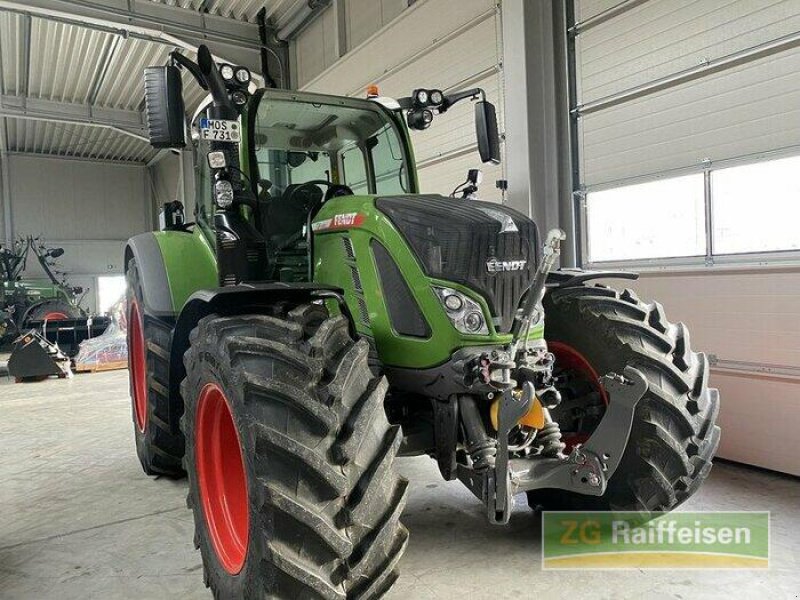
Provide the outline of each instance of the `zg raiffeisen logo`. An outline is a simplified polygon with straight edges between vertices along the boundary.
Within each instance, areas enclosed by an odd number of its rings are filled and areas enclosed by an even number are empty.
[[[641,514],[632,512],[548,512],[543,512],[542,529],[543,569],[595,569],[658,568],[662,569],[735,568],[769,568],[769,512],[686,512],[654,514],[651,520],[643,519]]]

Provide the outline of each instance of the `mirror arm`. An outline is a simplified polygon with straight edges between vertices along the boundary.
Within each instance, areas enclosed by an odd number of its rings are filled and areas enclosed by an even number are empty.
[[[176,50],[169,54],[171,59],[171,60],[179,66],[186,68],[192,75],[203,90],[207,91],[209,90],[209,86],[198,65],[193,61],[186,57]]]
[[[437,111],[441,114],[445,112],[456,103],[467,98],[474,99],[478,96],[480,96],[482,100],[486,101],[486,96],[485,91],[481,88],[473,88],[464,91],[448,95],[445,96],[442,104]]]
[[[479,96],[485,101],[486,97],[485,91],[481,88],[473,88],[445,96],[441,105],[437,107],[433,106],[429,107],[437,110],[439,114],[446,112],[451,107],[459,101],[469,98],[474,99]],[[399,106],[399,110],[409,110],[415,107],[414,98],[409,96],[397,99]]]

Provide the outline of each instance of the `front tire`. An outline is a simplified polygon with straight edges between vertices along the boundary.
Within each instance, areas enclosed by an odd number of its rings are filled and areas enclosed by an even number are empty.
[[[396,474],[393,463],[402,438],[399,426],[390,427],[382,407],[387,387],[386,379],[373,377],[367,365],[368,343],[351,339],[345,317],[328,317],[322,306],[308,305],[275,315],[208,316],[202,319],[191,335],[185,361],[187,376],[181,387],[186,406],[182,423],[187,442],[185,464],[189,479],[188,504],[195,514],[195,545],[201,549],[206,583],[217,598],[345,599],[379,599],[397,579],[397,564],[406,546],[408,533],[398,520],[405,504],[407,482]]]
[[[605,496],[600,498],[552,490],[529,492],[529,504],[563,509],[633,511],[647,513],[671,510],[689,498],[709,475],[720,438],[720,428],[715,425],[719,409],[719,391],[708,387],[708,363],[705,355],[691,351],[688,331],[682,323],[674,324],[668,322],[660,303],[645,304],[630,290],[619,292],[605,286],[577,286],[555,290],[545,297],[546,337],[556,357],[556,371],[560,365],[568,367],[561,377],[570,383],[561,406],[552,411],[554,419],[559,422],[567,440],[571,437],[579,441],[589,436],[602,415],[603,391],[596,382],[597,376],[612,372],[621,374],[627,365],[639,369],[648,380],[649,388],[637,405],[629,441],[620,464],[609,481]]]

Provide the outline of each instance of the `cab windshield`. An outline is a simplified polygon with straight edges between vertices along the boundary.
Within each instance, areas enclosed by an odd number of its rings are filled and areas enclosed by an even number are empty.
[[[254,123],[252,142],[258,170],[260,196],[262,200],[288,197],[300,185],[314,180],[347,186],[355,194],[401,194],[411,192],[405,153],[397,127],[378,106],[360,108],[331,103],[315,103],[270,97],[265,95],[259,103]],[[324,184],[319,186],[306,186],[300,195],[317,194],[316,187],[321,195],[329,192]]]

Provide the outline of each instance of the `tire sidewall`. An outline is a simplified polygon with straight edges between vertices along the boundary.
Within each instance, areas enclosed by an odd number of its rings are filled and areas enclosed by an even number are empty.
[[[184,466],[187,473],[189,486],[188,503],[195,508],[195,545],[200,548],[207,576],[212,581],[211,586],[221,598],[241,598],[258,597],[259,590],[253,589],[254,574],[259,565],[254,565],[251,556],[263,556],[267,549],[257,546],[270,537],[271,524],[261,521],[258,509],[258,502],[253,493],[254,488],[249,479],[251,473],[255,473],[255,440],[248,422],[243,394],[244,385],[235,375],[220,367],[223,359],[214,348],[200,340],[194,366],[188,370],[182,389],[184,400],[183,430],[186,434],[186,450]],[[249,520],[248,545],[243,566],[238,574],[232,576],[222,565],[209,535],[199,488],[198,473],[196,466],[196,445],[194,437],[196,430],[199,394],[207,384],[216,384],[221,388],[226,397],[238,436],[244,464],[247,490]]]
[[[631,345],[643,342],[633,335],[623,336],[620,330],[615,329],[615,323],[602,316],[598,316],[589,310],[593,299],[585,296],[567,294],[556,298],[551,293],[545,298],[546,338],[550,341],[567,343],[584,356],[600,376],[613,372],[621,375],[627,366],[634,367],[643,373],[650,383],[659,382],[665,372],[655,365],[662,362],[666,370],[672,366],[672,355],[648,353],[649,360],[643,359],[644,351]],[[549,494],[550,490],[539,496],[545,499],[555,499],[566,508],[614,510],[640,510],[632,502],[632,488],[649,477],[648,473],[642,471],[643,459],[649,451],[650,441],[647,430],[647,420],[652,417],[650,401],[665,402],[653,392],[647,392],[636,407],[629,439],[618,468],[609,480],[605,496],[595,497],[566,493]],[[685,407],[690,398],[690,392],[673,394],[668,390],[662,391],[676,407]],[[694,378],[702,367],[694,357],[684,376]],[[671,510],[686,498],[666,508]],[[603,291],[598,289],[598,293],[602,302]],[[702,394],[708,394],[708,388],[703,388]],[[584,288],[588,294],[594,288]],[[644,305],[636,305],[637,310]],[[652,335],[661,335],[654,331]]]
[[[143,468],[147,474],[158,474],[153,469],[149,448],[153,445],[151,437],[153,434],[151,424],[153,416],[153,406],[149,384],[144,388],[147,396],[145,426],[143,432],[138,425],[136,411],[134,372],[132,367],[131,342],[132,328],[130,327],[132,302],[136,302],[139,308],[144,343],[147,344],[147,331],[146,326],[147,318],[143,306],[143,293],[140,281],[138,267],[134,258],[130,260],[127,272],[126,317],[128,323],[127,332],[129,386],[131,401],[131,417],[133,426],[137,455]],[[145,363],[146,377],[149,377],[149,359],[145,348]]]

